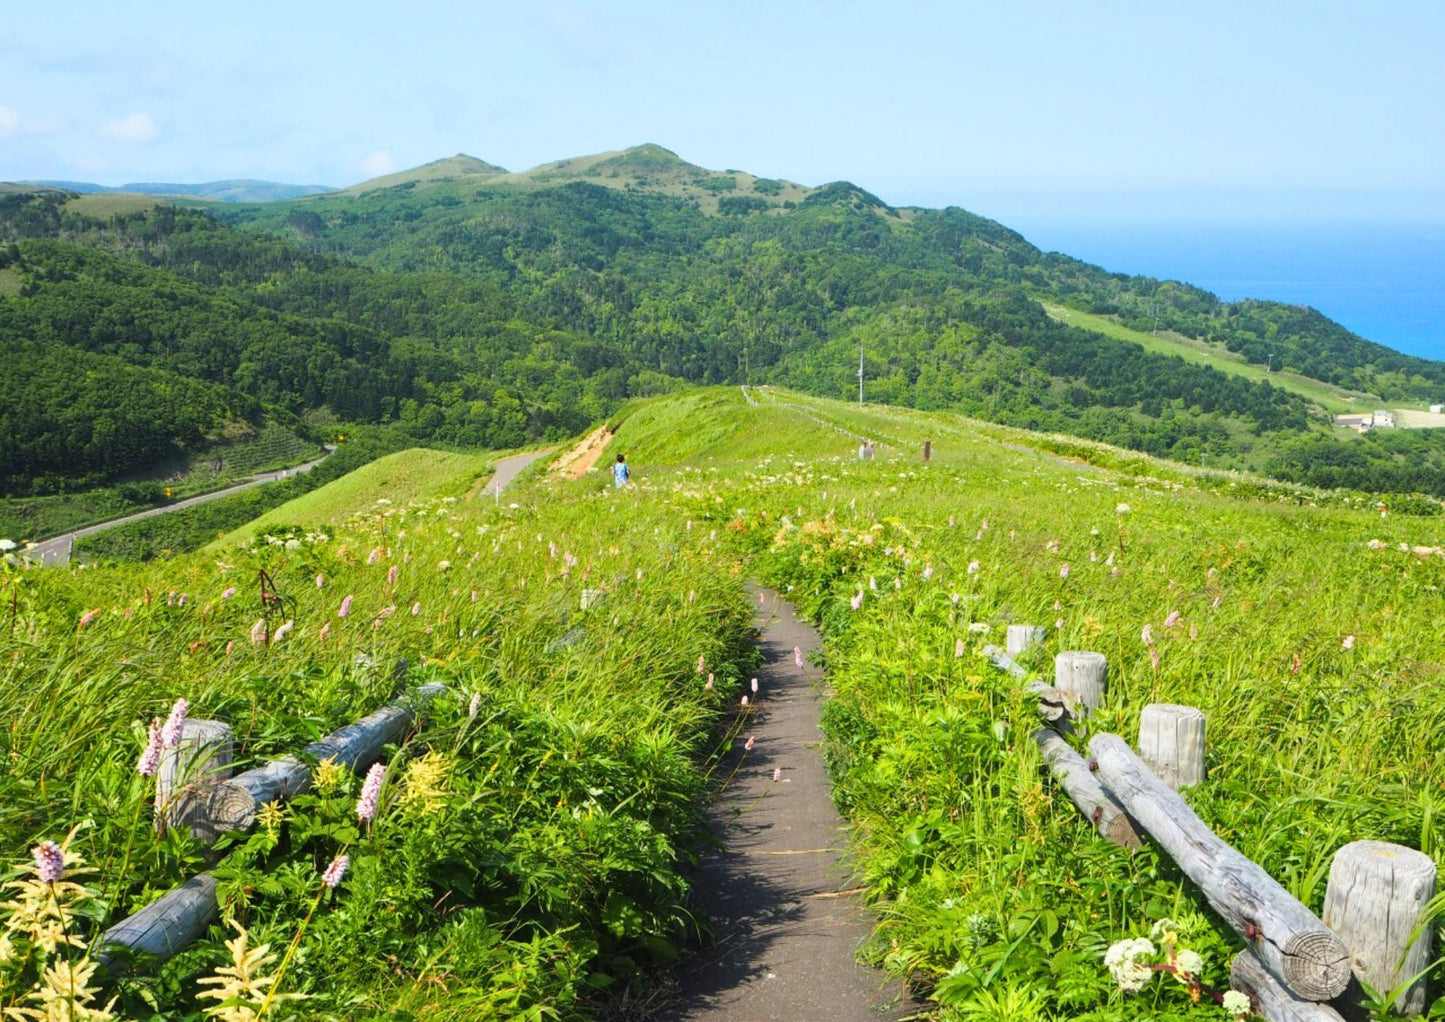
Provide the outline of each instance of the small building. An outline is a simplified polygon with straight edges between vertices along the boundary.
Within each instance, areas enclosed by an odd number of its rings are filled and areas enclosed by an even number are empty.
[[[1372,426],[1372,416],[1365,414],[1341,414],[1335,416],[1334,421],[1335,425],[1351,428],[1361,433],[1368,431]]]
[[[1445,404],[1431,404],[1429,407],[1429,411],[1433,414],[1440,414],[1445,413]]]
[[[1375,410],[1371,417],[1371,426],[1374,428],[1395,428],[1395,420],[1392,412],[1384,410]]]

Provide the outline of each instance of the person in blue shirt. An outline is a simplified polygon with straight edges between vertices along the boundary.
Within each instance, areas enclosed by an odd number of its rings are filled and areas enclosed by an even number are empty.
[[[625,455],[619,453],[616,462],[613,466],[614,486],[618,488],[622,487],[628,483],[630,479],[630,471],[625,459]]]

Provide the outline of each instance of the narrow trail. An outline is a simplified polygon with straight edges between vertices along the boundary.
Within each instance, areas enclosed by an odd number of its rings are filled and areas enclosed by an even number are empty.
[[[795,648],[807,656],[821,645],[818,633],[796,616],[792,607],[771,590],[755,589],[756,619],[764,662],[758,672],[759,689],[750,720],[722,772],[738,770],[707,814],[721,846],[706,855],[695,878],[697,906],[709,914],[717,928],[717,944],[680,965],[678,1001],[659,1017],[666,1022],[761,1022],[765,1020],[848,1022],[877,1022],[908,1017],[918,1010],[899,983],[855,961],[855,951],[870,934],[870,919],[850,889],[852,876],[847,859],[847,826],[834,807],[820,748],[819,715],[824,696],[818,670],[795,665]],[[756,736],[755,748],[744,752],[744,737]]]
[[[480,496],[498,499],[502,490],[525,468],[538,459],[552,452],[556,448],[547,449],[519,454],[495,460],[493,476],[478,491]]]

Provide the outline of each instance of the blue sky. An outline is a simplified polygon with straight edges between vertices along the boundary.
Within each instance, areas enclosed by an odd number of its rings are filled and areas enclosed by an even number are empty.
[[[513,169],[652,140],[713,169],[737,168],[812,184],[848,178],[896,203],[959,204],[999,217],[1280,218],[1297,221],[1445,219],[1445,71],[1437,47],[1445,32],[1445,3],[1388,0],[1382,3],[1252,2],[718,3],[551,0],[527,4],[298,0],[237,5],[76,0],[60,16],[37,4],[11,4],[0,24],[0,179],[197,181],[239,176],[338,185],[463,151]]]

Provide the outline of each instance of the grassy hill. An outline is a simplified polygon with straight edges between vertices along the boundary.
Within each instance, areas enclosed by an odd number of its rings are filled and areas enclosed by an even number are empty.
[[[700,930],[686,906],[687,870],[717,756],[767,721],[738,705],[749,674],[747,576],[769,580],[823,627],[829,703],[824,720],[836,800],[852,821],[862,887],[879,923],[874,959],[912,982],[938,1019],[998,1017],[998,1004],[1024,1005],[1023,1017],[1186,1022],[1209,1010],[1169,977],[1155,977],[1141,995],[1121,994],[1100,958],[1112,942],[1146,935],[1163,917],[1202,961],[1202,982],[1226,987],[1229,958],[1243,946],[1163,855],[1105,844],[1041,770],[1031,701],[980,653],[1010,622],[1043,625],[1048,637],[1024,663],[1047,676],[1055,651],[1091,648],[1110,659],[1107,699],[1070,740],[1108,729],[1132,740],[1145,704],[1178,701],[1208,714],[1209,780],[1184,795],[1201,817],[1318,912],[1331,853],[1350,839],[1394,840],[1445,861],[1438,828],[1445,759],[1433,698],[1445,666],[1434,601],[1445,580],[1437,517],[1170,462],[1122,449],[934,412],[829,401],[778,388],[725,387],[635,402],[618,412],[611,451],[627,452],[635,484],[617,492],[602,478],[529,477],[500,504],[437,499],[464,491],[485,458],[417,454],[366,470],[299,517],[334,521],[326,536],[224,548],[159,564],[0,574],[15,621],[0,633],[0,707],[26,736],[0,780],[0,841],[10,859],[88,816],[74,847],[103,869],[91,882],[120,915],[204,865],[181,833],[154,837],[147,784],[133,773],[147,721],[184,695],[197,715],[236,724],[242,764],[284,753],[396,695],[395,662],[412,665],[404,685],[441,681],[450,693],[387,759],[387,786],[374,827],[354,827],[357,778],[336,779],[251,835],[220,868],[223,893],[244,898],[251,943],[302,947],[281,985],[315,1014],[602,1018],[638,1002]],[[155,981],[123,986],[118,1010],[184,1017],[233,932],[219,927]],[[322,890],[321,872],[344,849],[352,868],[337,890]],[[878,441],[878,459],[858,462],[857,437]],[[582,612],[581,588],[604,588],[603,603]],[[260,570],[283,599],[258,598]]]

